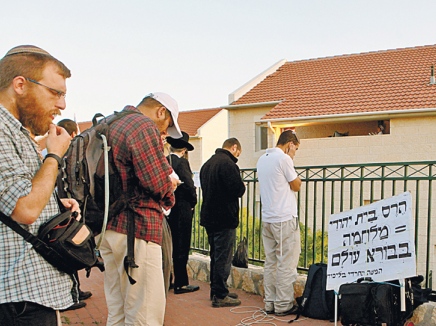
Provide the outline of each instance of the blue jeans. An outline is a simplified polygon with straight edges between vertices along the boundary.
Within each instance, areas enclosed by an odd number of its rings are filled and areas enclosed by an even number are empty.
[[[16,302],[12,303],[8,303],[0,304],[0,325],[17,326],[57,326],[57,320],[56,311],[51,308],[46,307],[32,302]]]
[[[210,246],[210,269],[211,291],[211,296],[215,295],[219,299],[225,298],[229,293],[227,284],[227,280],[230,274],[232,257],[233,255],[233,248],[235,241],[236,233],[236,229],[226,229],[218,231],[214,231],[206,229]]]

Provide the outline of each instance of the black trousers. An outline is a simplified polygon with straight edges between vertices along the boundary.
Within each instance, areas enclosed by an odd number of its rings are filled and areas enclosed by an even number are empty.
[[[230,274],[231,268],[231,264],[233,253],[233,248],[235,241],[236,233],[236,229],[227,229],[216,231],[206,229],[210,246],[210,268],[211,290],[211,296],[215,295],[219,299],[225,298],[229,293],[227,284],[227,280]]]
[[[172,209],[168,222],[170,226],[172,238],[173,249],[173,253],[174,285],[175,288],[181,287],[189,284],[189,281],[186,267],[188,261],[191,242],[193,211],[191,208],[189,203],[185,201],[179,201]]]
[[[51,308],[46,307],[32,302],[15,302],[13,303],[8,303],[0,304],[0,325],[15,326],[56,326],[57,322],[56,311]]]

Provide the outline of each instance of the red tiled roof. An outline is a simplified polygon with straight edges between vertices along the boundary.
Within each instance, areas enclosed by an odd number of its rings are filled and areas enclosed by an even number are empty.
[[[91,121],[87,121],[85,122],[78,122],[78,124],[80,132],[81,132],[91,127],[92,126],[92,122]]]
[[[186,111],[180,111],[178,121],[181,129],[189,134],[189,136],[196,136],[198,129],[223,109],[217,108],[212,109],[206,109]]]
[[[188,133],[191,137],[197,135],[197,130],[219,112],[223,109],[220,108],[216,108],[212,109],[204,109],[188,111],[180,111],[178,119],[179,125],[182,130]],[[84,122],[78,122],[80,131],[84,131],[92,126],[92,121],[88,121]]]
[[[436,108],[436,85],[429,85],[431,66],[436,64],[436,45],[337,56],[292,62],[287,62],[236,101],[232,105],[277,101],[282,101],[263,117],[263,119],[296,118],[298,117],[385,111],[427,108]]]

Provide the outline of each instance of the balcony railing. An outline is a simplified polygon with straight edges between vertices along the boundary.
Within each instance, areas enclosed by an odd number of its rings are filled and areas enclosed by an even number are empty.
[[[436,161],[418,162],[380,163],[340,165],[296,167],[296,169],[302,181],[302,185],[297,197],[298,213],[300,219],[302,248],[299,264],[299,270],[307,270],[312,263],[322,261],[327,262],[328,240],[328,224],[330,215],[345,211],[408,191],[412,194],[412,209],[415,226],[415,245],[417,272],[425,276],[426,286],[432,287],[432,271],[435,267],[434,249],[436,237],[436,233],[431,231],[432,220],[435,216],[436,198],[433,194],[435,191]],[[242,169],[241,174],[247,188],[246,192],[240,201],[240,225],[237,230],[238,238],[247,237],[249,246],[249,259],[251,263],[261,265],[264,261],[264,254],[261,235],[261,207],[256,169]],[[202,199],[200,188],[198,194],[198,204],[195,210],[191,249],[208,255],[209,249],[206,232],[199,224],[199,219]]]

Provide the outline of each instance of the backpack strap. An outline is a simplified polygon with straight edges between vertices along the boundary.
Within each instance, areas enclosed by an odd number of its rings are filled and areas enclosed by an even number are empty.
[[[21,227],[18,223],[11,218],[5,215],[4,213],[0,212],[0,221],[1,221],[6,225],[17,233],[22,237],[24,238],[24,240],[36,247],[37,246],[42,245],[38,243],[43,241],[40,240],[35,236],[26,230]]]
[[[104,115],[100,113],[96,113],[93,118],[92,121],[92,125],[95,126],[98,124],[98,120],[96,119],[101,118],[105,118],[105,116]]]
[[[124,257],[124,268],[128,277],[130,284],[135,284],[136,282],[129,273],[129,268],[136,268],[140,267],[135,263],[134,253],[135,233],[135,226],[134,215],[132,214],[132,210],[128,207],[127,216],[127,256]],[[114,112],[113,118],[106,122],[110,125],[114,122],[127,115],[135,113],[138,114],[143,114],[140,112],[135,111],[127,110],[129,111]],[[130,193],[129,191],[126,193]]]
[[[435,302],[436,300],[436,291],[432,290],[430,289],[432,288],[428,288],[428,290],[430,290],[428,294],[427,295],[428,302],[429,301]]]
[[[127,274],[130,284],[135,284],[136,282],[129,273],[129,268],[136,268],[140,267],[135,263],[134,253],[135,231],[135,223],[133,214],[131,214],[131,211],[132,210],[128,209],[127,218],[127,256],[124,257],[124,268]]]

